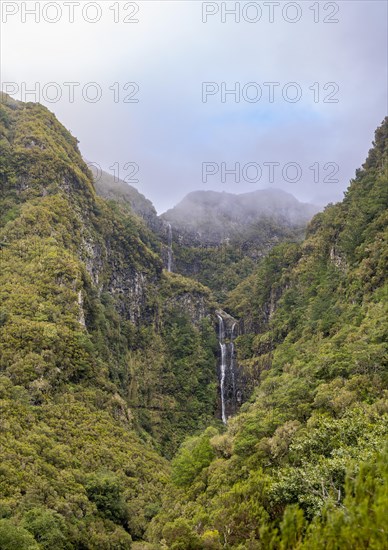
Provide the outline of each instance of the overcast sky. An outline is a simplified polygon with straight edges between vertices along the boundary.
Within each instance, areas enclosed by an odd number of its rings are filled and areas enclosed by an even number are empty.
[[[9,2],[2,0],[1,31],[1,86],[16,98],[44,103],[79,140],[82,154],[109,172],[132,179],[132,184],[153,201],[159,213],[171,207],[191,190],[210,189],[239,193],[276,186],[292,193],[301,200],[323,204],[341,199],[350,179],[365,159],[376,128],[387,113],[387,5],[386,1],[290,2],[217,2],[185,1],[91,2]],[[74,89],[74,101],[70,101],[70,82],[79,83]],[[36,95],[25,92],[40,84]],[[28,13],[36,4],[36,14]],[[102,99],[93,102],[98,92]]]

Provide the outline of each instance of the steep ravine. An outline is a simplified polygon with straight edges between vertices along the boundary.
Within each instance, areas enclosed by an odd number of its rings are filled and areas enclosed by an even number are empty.
[[[376,143],[341,203],[330,206],[309,223],[306,241],[289,243],[292,231],[267,222],[254,226],[252,240],[218,242],[213,246],[184,242],[178,227],[157,217],[150,202],[133,190],[119,199],[110,190],[107,197],[98,196],[75,139],[46,108],[37,104],[16,102],[3,95],[0,108],[0,548],[23,550],[122,550],[283,549],[324,550],[327,539],[335,542],[333,548],[370,548],[384,548],[386,458],[379,456],[387,437],[386,319],[387,199],[387,120],[376,133]],[[180,266],[191,266],[195,273],[189,274]]]

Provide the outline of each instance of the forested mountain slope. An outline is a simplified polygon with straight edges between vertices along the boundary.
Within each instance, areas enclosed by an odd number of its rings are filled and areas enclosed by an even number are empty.
[[[227,310],[242,321],[243,333],[236,341],[240,361],[259,383],[252,398],[229,423],[225,433],[219,435],[211,429],[185,443],[173,462],[172,483],[161,512],[152,523],[148,535],[156,541],[164,539],[170,548],[307,549],[387,549],[387,415],[388,411],[387,340],[387,290],[388,122],[387,118],[376,133],[375,143],[362,169],[358,170],[342,202],[328,207],[314,217],[303,244],[282,244],[269,253],[257,271],[230,293]]]
[[[90,167],[93,176],[94,186],[98,195],[104,198],[127,204],[133,212],[142,218],[147,224],[151,228],[156,231],[161,227],[162,223],[158,218],[155,208],[151,202],[135,188],[124,181],[104,171],[97,169],[95,165],[86,161]]]
[[[9,548],[4,541],[14,541],[12,548],[129,548],[131,538],[140,539],[150,518],[157,512],[169,465],[161,455],[170,456],[185,436],[215,421],[217,402],[216,341],[212,323],[213,302],[208,288],[163,271],[162,259],[152,250],[155,239],[143,222],[123,205],[97,198],[91,175],[81,157],[75,140],[47,109],[37,104],[23,104],[3,95],[0,110],[0,212],[0,391],[1,395],[0,468],[0,547]]]

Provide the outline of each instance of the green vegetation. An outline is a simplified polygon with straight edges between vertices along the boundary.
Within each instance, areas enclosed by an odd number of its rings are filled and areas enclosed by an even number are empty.
[[[175,269],[179,272],[198,281],[212,290],[219,304],[225,302],[229,292],[233,290],[239,283],[255,271],[259,262],[269,251],[273,247],[280,242],[298,242],[302,240],[304,233],[304,227],[289,227],[278,220],[263,217],[260,221],[247,227],[238,235],[218,245],[214,244],[205,246],[200,246],[194,243],[190,246],[186,241],[182,244],[173,243]]]
[[[387,158],[387,118],[376,134],[376,142],[362,170],[358,171],[342,203],[329,207],[311,221],[306,240],[301,244],[282,244],[269,253],[257,271],[230,293],[227,306],[232,314],[243,319],[244,332],[236,341],[240,362],[255,389],[251,399],[229,423],[225,433],[216,436],[208,432],[206,446],[201,438],[186,442],[173,462],[171,488],[160,513],[151,524],[148,535],[155,541],[165,540],[170,548],[303,549],[387,549],[387,416],[388,410],[387,343],[387,211],[388,197]]]
[[[311,220],[304,242],[282,243],[266,253],[259,266],[233,242],[217,250],[176,249],[177,262],[195,265],[197,253],[202,267],[191,279],[162,270],[162,239],[134,213],[131,204],[97,197],[92,176],[80,156],[76,141],[42,105],[18,103],[4,96],[0,109],[0,546],[2,550],[120,549],[155,550],[232,549],[315,550],[386,549],[388,384],[386,364],[387,318],[387,119],[377,131],[375,145],[362,169],[358,170],[342,203],[331,205]],[[218,385],[216,369],[218,346],[214,323],[215,300],[203,282],[217,290],[218,298],[225,297],[222,307],[240,320],[241,330],[235,344],[251,398],[224,429],[216,418]]]
[[[0,486],[1,548],[130,548],[130,541],[142,539],[148,522],[158,512],[169,468],[163,456],[171,456],[184,438],[213,422],[216,404],[215,337],[210,320],[212,304],[209,290],[182,277],[169,282],[157,253],[157,239],[127,206],[97,198],[90,175],[79,154],[76,141],[42,105],[16,103],[5,97],[1,106],[0,223],[0,387],[1,399]],[[191,299],[192,308],[182,313],[181,300]],[[201,303],[202,313],[191,320],[197,301]]]

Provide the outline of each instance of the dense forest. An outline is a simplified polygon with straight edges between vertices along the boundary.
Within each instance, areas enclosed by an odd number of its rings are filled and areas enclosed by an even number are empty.
[[[365,163],[357,171],[341,203],[327,206],[304,227],[267,215],[226,241],[221,238],[210,246],[176,233],[169,243],[165,219],[158,217],[151,204],[135,190],[117,189],[104,179],[98,183],[79,153],[77,141],[41,104],[17,102],[3,94],[0,109],[0,550],[85,550],[230,549],[249,550],[388,549],[388,458],[387,293],[388,117],[379,127]],[[237,369],[245,388],[238,412],[222,423],[220,396],[219,313],[239,325],[234,341]],[[167,269],[166,254],[174,253],[174,273]]]

